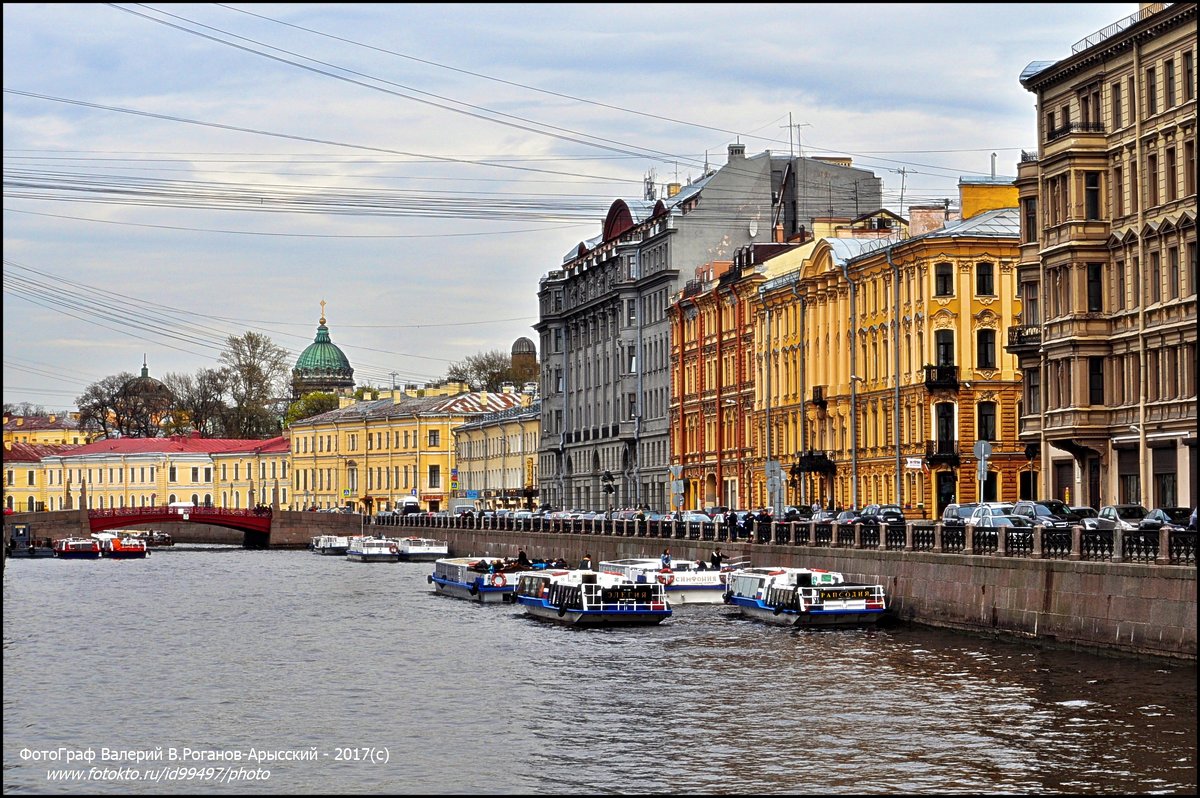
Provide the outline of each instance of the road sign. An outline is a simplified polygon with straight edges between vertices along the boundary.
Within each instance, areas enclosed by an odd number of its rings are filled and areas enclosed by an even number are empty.
[[[985,460],[989,458],[992,452],[992,446],[987,440],[978,440],[974,446],[974,454],[977,459],[981,460]]]
[[[681,496],[685,488],[684,480],[678,479],[671,480],[671,488],[672,492]]]
[[[773,497],[778,493],[780,486],[780,478],[777,476],[772,476],[767,479],[767,490],[769,495]]]
[[[923,466],[922,458],[918,457],[906,457],[906,469],[921,470]]]
[[[768,479],[774,478],[777,480],[781,479],[782,472],[780,460],[767,460],[765,464],[765,472]]]
[[[684,497],[683,493],[673,493],[673,502],[676,507],[681,507]]]
[[[669,472],[672,479],[679,479],[682,474],[682,465],[670,465],[669,468]]]

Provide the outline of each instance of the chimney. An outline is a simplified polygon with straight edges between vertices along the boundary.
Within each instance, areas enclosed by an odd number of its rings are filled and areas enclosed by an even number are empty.
[[[745,145],[740,143],[728,144],[728,162],[732,162],[736,160],[745,160]]]
[[[48,418],[48,423],[53,424],[56,420],[57,416],[54,414],[50,414]]]
[[[785,243],[784,234],[784,228],[782,223],[777,222],[772,230],[774,234],[773,239],[774,243]]]
[[[681,184],[676,182],[672,183],[669,183],[667,187],[667,199],[677,196],[681,189]]]
[[[24,422],[24,418],[23,416],[21,417],[17,417],[16,422],[17,426],[23,426]]]

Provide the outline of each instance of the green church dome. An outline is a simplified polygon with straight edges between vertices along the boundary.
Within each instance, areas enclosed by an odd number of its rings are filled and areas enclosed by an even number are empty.
[[[322,318],[315,340],[302,352],[295,365],[294,370],[307,374],[343,374],[348,377],[352,377],[353,371],[347,358],[339,347],[331,342],[328,329]]]

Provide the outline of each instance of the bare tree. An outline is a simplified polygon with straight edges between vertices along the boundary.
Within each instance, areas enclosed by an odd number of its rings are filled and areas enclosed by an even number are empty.
[[[513,369],[511,354],[502,350],[493,350],[469,356],[462,362],[452,363],[447,372],[446,380],[465,382],[477,389],[496,392],[500,390],[504,383],[512,383],[518,386],[532,380],[536,380],[536,368],[531,376],[528,369]]]
[[[227,375],[223,369],[201,369],[194,375],[169,373],[162,379],[175,396],[175,411],[174,415],[175,429],[181,432],[194,430],[205,437],[220,437],[224,435],[223,423],[228,409],[223,397],[226,393]]]
[[[80,428],[89,431],[99,431],[106,437],[115,437],[125,424],[124,420],[119,417],[124,408],[120,398],[123,386],[134,378],[133,373],[121,372],[89,385],[81,396],[77,397],[75,401],[80,413]]]
[[[244,438],[261,438],[279,434],[281,427],[281,419],[275,409],[276,398],[281,395],[289,369],[287,352],[268,337],[248,330],[242,336],[230,336],[227,340],[227,349],[219,356],[227,377],[227,390],[232,402],[225,414],[225,431],[228,436]]]

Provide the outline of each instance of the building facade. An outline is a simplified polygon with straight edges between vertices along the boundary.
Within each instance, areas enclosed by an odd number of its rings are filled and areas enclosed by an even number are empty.
[[[270,439],[236,446],[212,454],[213,468],[212,496],[214,505],[223,508],[251,508],[262,505],[274,507],[277,503],[280,510],[304,509],[293,505],[294,495],[290,488],[290,441],[285,435]]]
[[[1197,322],[1196,3],[1144,4],[1139,12],[1074,45],[1072,56],[1057,62],[1034,62],[1021,74],[1021,84],[1037,97],[1039,149],[1023,155],[1018,180],[1022,213],[1020,287],[1026,315],[1008,333],[1008,350],[1017,355],[1026,382],[1020,438],[1040,449],[1045,463],[1038,488],[1041,495],[1094,506],[1130,502],[1149,506],[1195,506],[1197,499],[1196,326]]]
[[[456,465],[453,431],[467,421],[492,412],[518,406],[521,398],[516,393],[466,392],[449,395],[425,395],[425,389],[403,390],[375,399],[354,402],[337,409],[296,422],[290,426],[293,504],[312,509],[348,508],[367,513],[400,507],[406,497],[415,497],[423,508],[433,512],[445,509],[452,494]]]
[[[537,505],[538,450],[541,415],[540,402],[532,389],[521,395],[521,404],[464,422],[453,431],[456,457],[456,486],[452,486],[454,499],[473,502],[477,509],[532,509]]]
[[[599,236],[576,246],[539,284],[539,331],[541,359],[542,431],[539,458],[540,492],[543,505],[600,509],[609,502],[603,478],[606,471],[615,476],[613,504],[667,509],[674,499],[670,426],[671,380],[671,328],[667,307],[700,264],[726,260],[742,245],[775,240],[778,227],[784,239],[798,234],[809,220],[797,194],[813,183],[799,178],[798,168],[820,170],[839,190],[831,193],[837,214],[856,217],[859,207],[880,207],[881,183],[873,174],[844,164],[764,154],[747,158],[743,145],[730,145],[727,164],[662,200],[617,200],[612,204]]]
[[[79,413],[62,414],[51,413],[44,416],[18,416],[5,414],[3,420],[3,443],[21,443],[35,445],[82,445],[95,440],[101,433],[97,431],[87,431],[80,428],[78,419]]]
[[[27,512],[46,511],[54,504],[49,497],[47,472],[41,459],[67,452],[77,447],[69,445],[13,442],[4,441],[3,474],[4,506],[6,510],[16,512]]]

